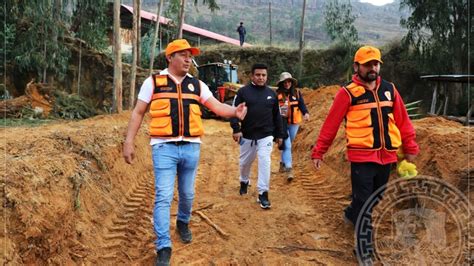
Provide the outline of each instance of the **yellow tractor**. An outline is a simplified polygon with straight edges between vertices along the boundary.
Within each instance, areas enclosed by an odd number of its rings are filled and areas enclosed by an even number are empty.
[[[233,99],[237,92],[243,85],[239,84],[238,74],[238,66],[229,62],[231,61],[224,60],[224,63],[219,62],[204,64],[197,67],[199,74],[199,79],[208,85],[209,89],[213,94],[215,98],[222,102],[227,104],[232,105]],[[202,114],[202,118],[210,118],[215,115],[209,110],[203,106],[201,106]]]

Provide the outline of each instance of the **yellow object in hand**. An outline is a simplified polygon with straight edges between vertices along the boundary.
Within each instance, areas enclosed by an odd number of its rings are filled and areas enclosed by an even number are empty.
[[[399,177],[406,179],[410,179],[418,175],[417,168],[416,170],[416,165],[405,160],[403,160],[397,164],[397,172]]]
[[[401,148],[400,147],[397,151],[397,156],[398,160],[402,160],[404,158],[404,154]]]

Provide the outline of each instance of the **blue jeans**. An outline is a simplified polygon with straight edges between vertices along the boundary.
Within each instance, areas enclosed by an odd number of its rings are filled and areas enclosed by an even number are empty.
[[[177,174],[179,196],[177,220],[189,223],[191,216],[191,211],[194,198],[194,191],[195,177],[200,155],[200,143],[189,143],[181,145],[177,145],[174,143],[160,143],[152,146],[152,154],[155,178],[155,201],[153,214],[154,230],[157,237],[155,244],[157,250],[167,247],[171,247],[170,228],[170,210],[173,197],[175,177]]]
[[[292,168],[292,156],[291,145],[294,139],[295,138],[299,128],[299,124],[288,124],[288,133],[289,137],[284,140],[284,149],[282,150],[281,157],[281,162],[283,162],[286,168]]]
[[[243,45],[245,41],[245,36],[241,34],[240,36],[239,34],[240,42],[240,46],[244,46]]]

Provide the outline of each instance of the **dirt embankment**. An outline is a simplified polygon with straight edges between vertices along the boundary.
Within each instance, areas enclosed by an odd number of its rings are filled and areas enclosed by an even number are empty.
[[[143,126],[136,140],[137,158],[132,166],[125,164],[121,156],[121,143],[130,112],[117,115],[100,116],[78,122],[64,122],[33,128],[16,128],[0,129],[5,137],[0,146],[1,154],[5,155],[6,164],[0,166],[5,178],[1,183],[2,204],[5,214],[0,218],[6,229],[0,239],[3,251],[1,264],[77,264],[98,265],[111,263],[149,265],[154,261],[152,214],[154,187],[146,125]],[[344,225],[341,218],[342,209],[349,203],[350,183],[348,176],[349,164],[344,160],[345,142],[342,129],[326,157],[324,167],[316,173],[312,168],[309,155],[338,86],[304,92],[312,120],[302,125],[294,144],[295,180],[291,183],[286,182],[284,175],[278,173],[278,149],[274,150],[270,196],[273,206],[270,211],[262,211],[255,202],[257,195],[255,185],[251,185],[249,196],[238,196],[238,147],[231,139],[231,130],[227,122],[205,120],[206,135],[203,139],[200,167],[197,174],[195,210],[200,211],[229,236],[224,238],[198,214],[194,213],[191,224],[194,235],[193,243],[186,245],[180,243],[174,231],[174,223],[177,199],[176,194],[172,209],[171,232],[173,243],[173,264],[285,264],[356,264],[352,254],[353,238],[351,229]],[[422,152],[416,161],[420,173],[445,179],[463,191],[467,191],[468,162],[470,129],[440,118],[427,118],[414,122]],[[255,168],[250,182],[256,185]]]
[[[469,142],[472,138],[473,130],[456,122],[450,121],[440,117],[431,117],[412,121],[417,133],[417,142],[420,146],[420,153],[416,160],[416,163],[419,174],[432,176],[446,180],[457,187],[462,191],[467,191],[467,178],[469,171]],[[326,117],[335,95],[339,88],[338,86],[330,86],[308,93],[305,97],[312,115],[312,119],[302,127],[298,134],[299,134],[295,147],[297,156],[303,155],[302,158],[308,159],[305,153],[305,149],[313,144]],[[343,170],[348,173],[349,170],[348,164],[345,158],[345,145],[346,141],[344,136],[343,123],[331,147],[326,155],[324,160],[328,168],[339,171]]]

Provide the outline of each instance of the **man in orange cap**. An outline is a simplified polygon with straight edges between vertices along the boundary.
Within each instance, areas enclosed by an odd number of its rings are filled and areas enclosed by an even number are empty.
[[[247,108],[244,103],[234,107],[221,103],[214,98],[207,85],[192,76],[188,73],[192,63],[192,58],[200,53],[199,48],[191,47],[185,39],[178,39],[168,44],[165,52],[168,68],[147,78],[141,87],[136,105],[132,113],[128,128],[126,139],[123,146],[123,156],[126,162],[131,164],[135,156],[134,147],[134,139],[141,125],[148,106],[151,119],[149,129],[155,178],[154,230],[156,235],[157,265],[169,265],[171,255],[170,220],[170,208],[173,197],[175,177],[177,174],[179,196],[176,229],[182,242],[187,243],[191,242],[192,236],[188,226],[191,216],[191,212],[194,196],[194,182],[200,154],[200,136],[204,134],[199,103],[204,105],[218,115],[226,118],[235,117],[242,119],[246,116]]]
[[[352,203],[344,210],[344,220],[355,225],[362,215],[361,210],[364,204],[375,191],[385,186],[388,180],[392,164],[397,162],[397,149],[401,147],[408,161],[413,161],[420,148],[415,141],[415,131],[409,118],[402,99],[394,84],[382,79],[379,74],[382,62],[380,50],[371,46],[363,46],[355,53],[353,67],[355,73],[349,83],[341,88],[336,95],[327,117],[321,129],[317,142],[312,151],[311,157],[317,170],[321,167],[323,156],[331,145],[336,135],[342,120],[346,119],[347,158],[351,163]],[[358,250],[362,247],[357,245],[357,251],[359,259],[367,259],[359,255],[373,253],[371,225],[366,235],[356,231],[357,244],[366,240],[366,250]],[[371,219],[371,209],[368,215]]]

